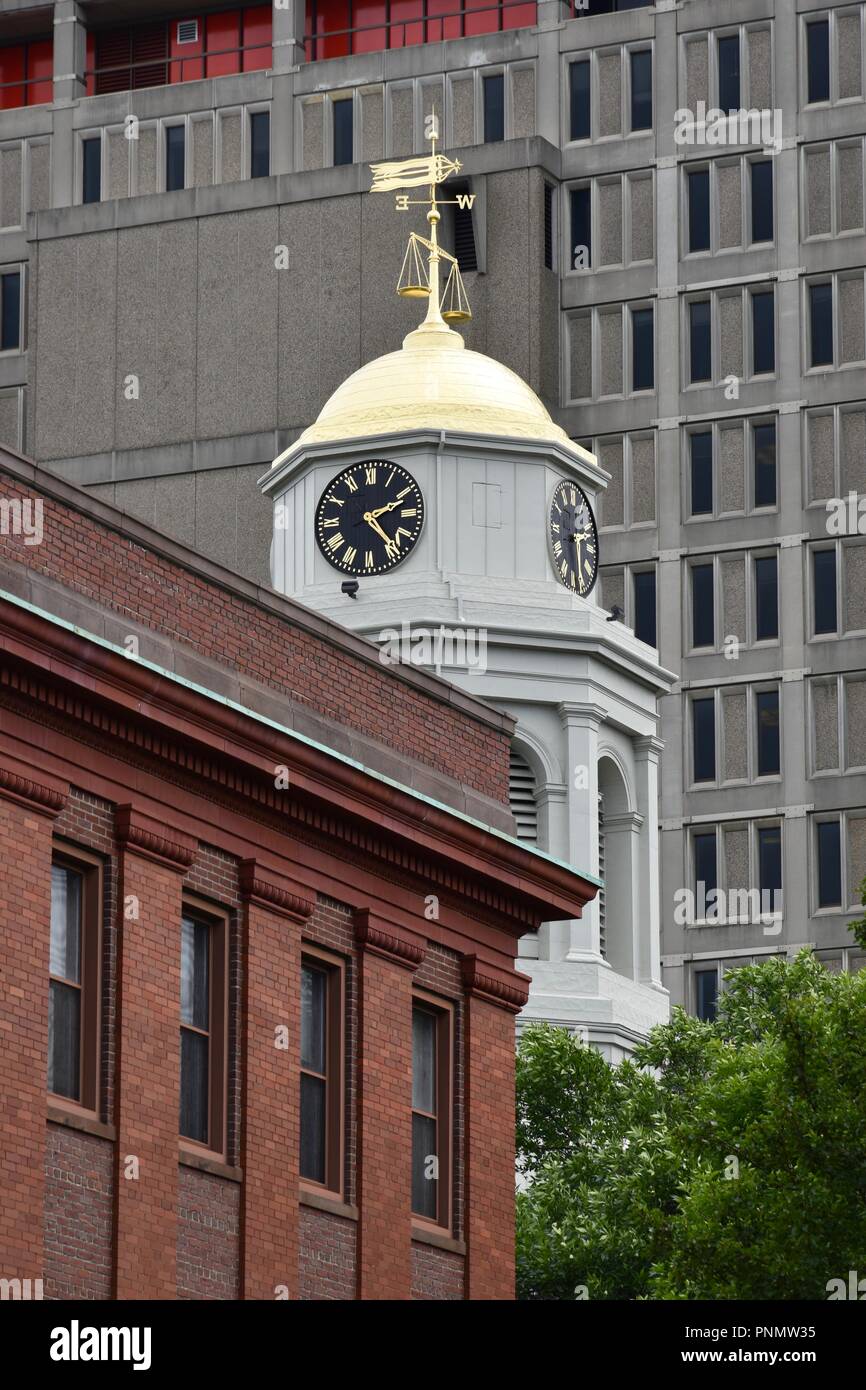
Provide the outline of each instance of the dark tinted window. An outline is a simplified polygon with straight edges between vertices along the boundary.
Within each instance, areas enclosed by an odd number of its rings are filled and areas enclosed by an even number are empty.
[[[712,432],[693,433],[690,437],[691,501],[691,515],[699,515],[713,513],[713,463]]]
[[[753,368],[755,374],[771,373],[775,371],[775,336],[774,313],[774,295],[772,291],[753,293],[752,300],[753,343]]]
[[[634,391],[654,388],[653,309],[632,310],[632,381]]]
[[[719,87],[719,107],[726,113],[740,110],[740,45],[739,36],[735,35],[719,39],[718,46]]]
[[[834,549],[813,551],[814,601],[814,621],[816,634],[837,632],[836,558]]]
[[[412,1212],[432,1220],[436,1220],[438,1204],[435,1164],[430,1161],[438,1155],[437,1132],[437,1099],[438,1087],[437,1064],[437,1016],[426,1010],[415,1007],[412,1017],[413,1039],[412,1089]]]
[[[771,160],[754,161],[751,165],[751,238],[753,242],[768,242],[773,240],[774,232],[773,203],[773,165]]]
[[[709,170],[697,170],[688,174],[689,247],[690,252],[710,250],[710,211]]]
[[[570,136],[571,140],[589,139],[591,134],[590,99],[590,62],[585,60],[570,64],[569,71],[570,97]]]
[[[829,20],[822,20],[807,24],[808,84],[808,102],[812,103],[829,100],[830,94],[829,31]]]
[[[657,643],[656,575],[654,570],[634,572],[633,577],[634,609],[635,616],[634,631],[638,638],[654,647]]]
[[[334,166],[340,166],[353,163],[353,102],[351,98],[344,98],[333,102],[333,116]]]
[[[484,140],[488,143],[501,141],[505,139],[504,126],[504,75],[498,74],[485,77],[483,81],[484,127]]]
[[[779,691],[761,691],[756,695],[758,775],[763,776],[777,775],[780,770],[779,706]]]
[[[829,283],[812,285],[809,287],[810,309],[810,365],[815,366],[832,364],[833,358],[832,287]]]
[[[772,640],[778,637],[778,569],[776,556],[758,557],[755,562],[756,640]]]
[[[327,1010],[328,976],[325,970],[304,964],[302,968],[301,1017],[300,1138],[300,1176],[324,1184],[327,1170],[327,1087],[328,1083]]]
[[[166,142],[166,191],[172,191],[183,189],[185,185],[185,129],[183,125],[167,127],[165,132]]]
[[[591,191],[588,187],[571,190],[571,237],[572,267],[591,267],[592,261],[591,196]],[[586,247],[586,252],[579,253],[580,247]]]
[[[841,867],[841,847],[840,824],[838,820],[824,822],[819,822],[817,826],[818,870],[818,907],[840,906],[842,898]]]
[[[86,204],[97,202],[101,200],[101,148],[102,144],[100,136],[86,139],[82,143],[82,201]]]
[[[210,1040],[210,927],[204,923],[184,917],[182,921],[181,972],[180,1134],[201,1143],[207,1143],[209,1130]]]
[[[81,1097],[80,1083],[82,1016],[82,915],[83,885],[82,874],[56,863],[51,869],[51,885],[48,1034],[48,1090],[77,1102]]]
[[[648,50],[641,50],[630,54],[631,72],[631,130],[651,129],[653,114],[652,83],[652,53]]]
[[[716,776],[715,739],[715,702],[714,697],[695,699],[692,703],[693,731],[693,778],[694,782],[714,781]]]
[[[695,897],[701,898],[700,884],[706,895],[717,889],[717,869],[716,836],[715,830],[696,832],[693,841],[695,876]]]
[[[268,111],[253,113],[250,117],[251,161],[250,177],[254,178],[270,176],[270,116]]]
[[[692,587],[693,647],[711,647],[715,644],[713,564],[694,565],[691,570]]]
[[[711,1022],[715,1020],[717,1011],[718,989],[718,971],[714,968],[710,970],[700,970],[695,973],[696,1014],[700,1020]]]
[[[0,276],[0,350],[16,350],[20,348],[21,296],[21,272],[9,272]]]
[[[759,885],[761,892],[780,892],[782,887],[781,842],[781,831],[779,826],[768,828],[760,828],[758,832],[759,866],[760,881]]]
[[[776,506],[777,497],[776,470],[776,428],[774,423],[754,426],[753,442],[754,448],[754,507]]]
[[[690,382],[709,381],[712,375],[711,336],[711,309],[709,300],[700,300],[689,303],[690,331],[689,335],[690,357]]]

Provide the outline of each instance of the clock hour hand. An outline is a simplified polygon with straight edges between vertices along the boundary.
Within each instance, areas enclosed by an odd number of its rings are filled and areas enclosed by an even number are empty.
[[[399,499],[391,502],[365,515],[365,519],[376,518],[385,512],[389,512],[400,505]]]

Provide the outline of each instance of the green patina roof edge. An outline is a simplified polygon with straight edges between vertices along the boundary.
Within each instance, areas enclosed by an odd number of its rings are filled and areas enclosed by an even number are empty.
[[[230,709],[359,771],[380,783],[400,791],[410,797],[456,818],[508,844],[515,846],[545,862],[576,874],[599,887],[605,886],[603,880],[518,839],[463,812],[383,774],[354,759],[194,681],[187,679],[100,636],[0,588],[0,599],[80,636],[176,684],[190,689]]]

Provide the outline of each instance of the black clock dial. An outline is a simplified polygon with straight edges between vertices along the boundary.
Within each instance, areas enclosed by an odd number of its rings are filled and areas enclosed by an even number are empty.
[[[566,588],[582,597],[588,596],[595,584],[598,571],[598,542],[596,524],[588,499],[580,487],[569,480],[563,479],[556,486],[551,503],[549,519],[549,533],[553,564],[558,579]]]
[[[341,472],[324,490],[316,509],[315,532],[318,546],[331,565],[344,573],[357,576],[383,574],[401,563],[413,549],[421,533],[424,519],[424,500],[419,485],[404,468],[388,460],[370,459],[352,465]]]

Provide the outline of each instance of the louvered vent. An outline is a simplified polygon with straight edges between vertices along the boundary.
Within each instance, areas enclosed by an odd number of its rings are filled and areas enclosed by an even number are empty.
[[[178,21],[177,25],[176,40],[178,44],[184,44],[197,42],[199,36],[198,19]]]
[[[142,88],[167,84],[167,67],[164,61],[167,57],[167,26],[163,23],[144,26],[132,30],[133,88]]]
[[[96,33],[96,73],[95,88],[98,95],[128,90],[131,85],[131,75],[129,66],[131,54],[130,32],[125,30]]]
[[[472,209],[454,205],[454,253],[457,258],[459,268],[462,273],[477,271],[477,257]],[[462,185],[455,188],[454,195],[468,193],[468,185]]]
[[[604,829],[603,796],[598,797],[598,876],[604,881],[605,875],[605,844]],[[601,957],[606,958],[606,926],[605,891],[603,887],[599,889],[597,897],[599,914],[600,951]]]
[[[535,795],[536,787],[534,774],[527,761],[519,752],[512,748],[510,755],[510,807],[516,823],[518,839],[537,847],[538,816]]]
[[[546,268],[553,269],[553,187],[545,181],[544,186],[544,264]]]

